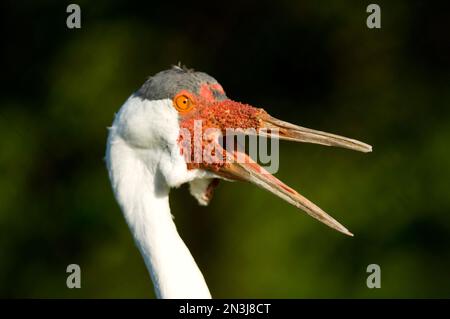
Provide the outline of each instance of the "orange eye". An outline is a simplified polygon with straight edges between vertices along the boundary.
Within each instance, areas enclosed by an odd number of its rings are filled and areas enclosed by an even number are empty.
[[[193,108],[193,104],[194,104],[190,97],[184,94],[180,94],[176,96],[173,101],[175,107],[179,112],[184,113],[188,112]]]

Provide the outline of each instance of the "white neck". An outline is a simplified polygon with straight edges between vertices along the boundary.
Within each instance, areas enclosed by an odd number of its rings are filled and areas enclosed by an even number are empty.
[[[112,134],[109,140],[107,154],[107,163],[113,188],[117,199],[151,276],[158,299],[159,298],[212,298],[202,274],[189,251],[177,232],[169,207],[169,188],[164,179],[160,174],[157,167],[148,167],[141,158],[147,156],[142,149],[143,154],[139,154],[136,150],[129,147],[119,136]]]

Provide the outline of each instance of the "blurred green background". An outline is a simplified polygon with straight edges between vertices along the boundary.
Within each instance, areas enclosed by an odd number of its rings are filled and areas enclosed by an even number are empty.
[[[382,11],[382,29],[373,31],[366,27],[366,1],[306,1],[252,2],[233,4],[226,2],[147,3],[104,1],[77,1],[82,11],[82,29],[66,29],[66,6],[71,2],[57,1],[22,2],[2,1],[2,45],[0,135],[0,297],[127,297],[147,298],[154,296],[151,281],[112,193],[103,159],[108,128],[121,104],[148,76],[179,62],[208,73],[220,81],[230,98],[263,107],[274,116],[305,126],[359,139],[374,145],[374,153],[366,154],[312,145],[281,143],[279,178],[319,205],[349,228],[356,236],[351,239],[323,226],[285,202],[246,183],[221,183],[209,208],[199,207],[185,186],[171,192],[171,204],[177,227],[203,272],[214,297],[321,298],[450,297],[450,45],[448,27],[449,2],[403,1],[377,1]],[[73,262],[81,266],[82,289],[66,288],[66,267]],[[366,266],[373,263],[381,265],[381,289],[366,288]]]

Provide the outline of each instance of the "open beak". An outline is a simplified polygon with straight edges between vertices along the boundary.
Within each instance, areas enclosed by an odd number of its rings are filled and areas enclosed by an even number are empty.
[[[272,117],[263,110],[233,101],[228,100],[217,103],[208,110],[213,110],[215,121],[223,124],[221,128],[223,132],[229,125],[238,128],[244,124],[244,129],[249,127],[257,129],[258,135],[273,138],[278,138],[291,141],[302,142],[341,147],[363,152],[371,152],[373,147],[362,142],[344,137],[298,126]],[[218,175],[228,179],[246,181],[270,192],[302,210],[311,216],[332,228],[349,236],[354,236],[350,231],[320,208],[268,172],[246,154],[239,150],[221,149],[227,160],[225,165],[212,167],[207,165],[202,168],[212,170]],[[278,135],[271,133],[278,131]],[[259,130],[262,128],[270,130]]]
[[[227,154],[235,158],[245,158],[244,162],[240,161],[231,163],[220,168],[217,174],[226,178],[250,182],[255,185],[270,192],[302,210],[312,217],[318,220],[332,228],[347,235],[354,236],[350,231],[312,202],[282,182],[271,174],[245,154],[239,154],[236,150],[233,154]]]

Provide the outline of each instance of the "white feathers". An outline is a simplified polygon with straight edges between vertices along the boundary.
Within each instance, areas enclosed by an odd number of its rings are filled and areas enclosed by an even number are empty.
[[[169,99],[153,101],[143,100],[139,97],[131,96],[121,108],[116,117],[113,124],[118,134],[129,144],[137,148],[154,149],[156,150],[162,148],[162,146],[172,147],[176,143],[179,133],[178,118],[178,114]]]
[[[169,189],[195,179],[207,177],[211,174],[201,170],[188,170],[177,144],[179,129],[177,112],[173,109],[171,100],[147,101],[132,96],[125,103],[117,115],[109,134],[106,159],[112,186],[117,200],[144,259],[152,278],[157,296],[163,298],[210,298],[210,293],[203,277],[191,254],[178,234],[170,212],[169,201]]]
[[[205,206],[209,204],[211,198],[208,194],[208,189],[212,180],[212,178],[204,178],[202,179],[196,179],[192,181],[189,183],[189,187],[191,195],[195,197],[200,205]]]

